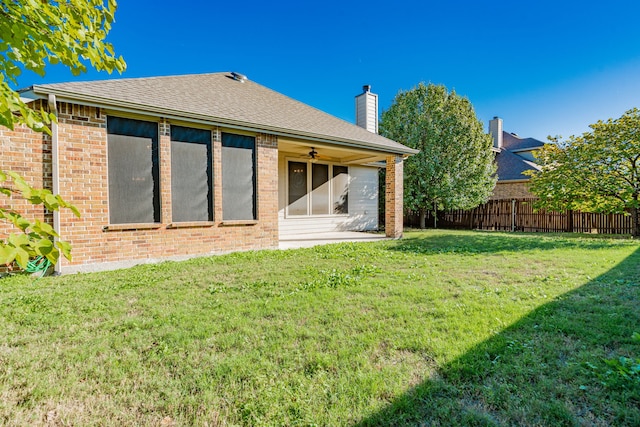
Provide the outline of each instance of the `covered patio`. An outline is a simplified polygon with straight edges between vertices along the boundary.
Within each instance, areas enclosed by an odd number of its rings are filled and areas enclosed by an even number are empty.
[[[387,168],[387,181],[385,199],[385,220],[392,225],[387,231],[389,237],[400,238],[402,233],[402,223],[394,224],[402,219],[402,167],[404,154],[392,154],[378,147],[363,148],[326,142],[310,142],[302,139],[282,136],[278,138],[278,229],[280,241],[310,240],[301,236],[331,233],[373,231],[378,230],[379,218],[379,168]]]

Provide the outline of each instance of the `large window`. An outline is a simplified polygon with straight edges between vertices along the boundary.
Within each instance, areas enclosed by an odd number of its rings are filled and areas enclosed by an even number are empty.
[[[316,163],[309,163],[290,161],[288,165],[288,206],[287,211],[288,215],[315,215],[348,214],[348,190],[349,184],[348,167],[335,165]]]
[[[177,222],[200,221],[213,221],[212,158],[211,139],[211,131],[171,125],[171,175],[172,221]]]
[[[256,207],[256,156],[255,137],[226,133],[222,133],[222,194],[223,220],[253,220],[257,218]]]
[[[111,224],[146,223],[160,223],[159,170],[158,137],[158,123],[109,116],[107,120],[108,164],[109,220]]]

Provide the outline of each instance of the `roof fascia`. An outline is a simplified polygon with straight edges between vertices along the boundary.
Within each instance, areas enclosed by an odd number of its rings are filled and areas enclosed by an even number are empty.
[[[544,145],[540,145],[540,146],[531,147],[527,148],[514,149],[508,150],[511,151],[513,153],[524,152],[528,152],[538,150],[542,148],[543,148]]]
[[[497,183],[525,183],[530,181],[530,179],[520,179],[502,180],[498,179]]]
[[[25,104],[28,103],[32,102],[38,99],[46,99],[46,97],[42,97],[35,94],[31,89],[32,88],[29,88],[21,90],[18,91],[20,98]]]
[[[524,162],[526,164],[532,168],[539,171],[541,170],[541,166],[533,162],[529,161],[525,159]]]

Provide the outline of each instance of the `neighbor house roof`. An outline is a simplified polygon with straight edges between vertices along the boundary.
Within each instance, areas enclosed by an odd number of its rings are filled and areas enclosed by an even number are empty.
[[[224,126],[243,128],[305,139],[370,149],[396,154],[414,154],[418,151],[328,114],[247,79],[234,79],[230,72],[192,75],[120,79],[98,81],[35,85],[25,91],[39,97],[54,94],[59,101],[77,102],[109,108],[141,112],[169,118],[191,119]]]
[[[540,170],[539,166],[533,162],[529,161],[518,155],[508,150],[502,149],[496,156],[498,181],[527,180],[531,178],[523,173],[528,170]]]
[[[536,149],[542,148],[545,143],[541,141],[534,138],[522,138],[515,134],[504,131],[503,134],[503,148],[504,148],[510,151],[530,151]]]

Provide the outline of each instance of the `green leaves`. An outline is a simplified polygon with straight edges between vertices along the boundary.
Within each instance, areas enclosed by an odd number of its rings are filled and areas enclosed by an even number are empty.
[[[469,100],[447,90],[445,86],[421,83],[410,91],[398,93],[391,107],[383,113],[380,128],[381,134],[413,148],[420,149],[419,153],[407,159],[404,166],[405,180],[404,201],[405,207],[414,212],[424,211],[432,208],[435,202],[439,209],[460,209],[472,208],[486,201],[492,192],[496,182],[494,156],[491,149],[492,143],[490,136],[484,133],[483,126],[478,120]]]
[[[0,33],[3,37],[0,41],[0,125],[13,129],[15,125],[21,123],[37,131],[49,132],[47,125],[50,121],[50,116],[42,111],[34,111],[21,100],[19,95],[9,87],[10,83],[17,84],[17,77],[21,74],[20,64],[26,69],[43,76],[47,64],[63,64],[75,75],[85,72],[89,64],[98,71],[123,72],[127,66],[122,57],[115,57],[113,46],[105,41],[114,19],[114,14],[117,6],[115,1],[93,0],[65,0],[53,2],[22,0],[1,3],[0,12]]]
[[[67,208],[71,210],[76,217],[80,217],[80,214],[76,207],[65,201],[58,195],[53,195],[51,191],[47,189],[38,189],[31,187],[19,174],[9,171],[5,173],[12,178],[15,189],[20,192],[22,197],[26,199],[33,204],[43,204],[49,211],[56,211],[62,208]]]
[[[68,242],[60,240],[57,243],[58,248],[62,253],[63,256],[70,261],[72,260],[71,251],[71,246]]]
[[[52,264],[56,264],[61,254],[71,261],[71,245],[63,240],[57,240],[60,236],[51,225],[38,219],[30,220],[24,217],[19,213],[8,208],[0,207],[0,220],[13,224],[20,232],[9,234],[5,240],[0,240],[0,264],[8,265],[15,262],[23,269],[27,268],[30,259],[40,256],[46,257]],[[80,216],[79,212],[76,207],[63,200],[59,195],[53,195],[49,190],[32,188],[20,175],[13,172],[5,172],[0,169],[0,183],[6,182],[11,177],[11,186],[0,187],[1,193],[9,197],[14,193],[18,194],[24,199],[35,205],[42,204],[50,211],[56,211],[62,208],[69,208],[76,216]]]
[[[589,212],[620,213],[628,212],[633,216],[634,236],[640,236],[640,224],[638,218],[638,208],[640,208],[640,110],[634,108],[615,120],[600,121],[590,126],[592,130],[580,136],[571,136],[566,142],[551,138],[552,144],[548,144],[536,154],[542,170],[529,172],[532,177],[530,190],[540,198],[535,207],[558,211],[574,209]]]

